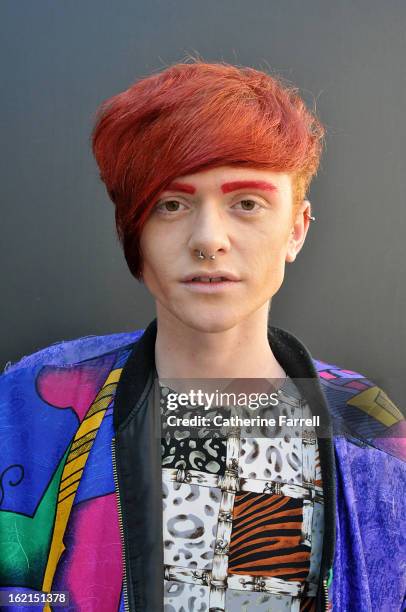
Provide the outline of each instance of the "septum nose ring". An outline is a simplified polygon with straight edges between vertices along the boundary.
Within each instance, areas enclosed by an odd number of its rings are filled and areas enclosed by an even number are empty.
[[[196,248],[195,252],[197,252],[197,257],[200,259],[205,259],[206,257],[201,250],[197,250]],[[209,258],[210,259],[214,260],[215,259],[215,255],[213,254],[214,255],[210,255]]]

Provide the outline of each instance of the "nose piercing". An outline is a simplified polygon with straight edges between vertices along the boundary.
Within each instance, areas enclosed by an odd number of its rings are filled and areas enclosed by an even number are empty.
[[[200,259],[205,259],[206,257],[201,250],[194,249],[196,250],[194,251],[198,253],[197,256]],[[215,259],[215,255],[213,254],[209,256],[209,260],[210,259],[214,260]]]

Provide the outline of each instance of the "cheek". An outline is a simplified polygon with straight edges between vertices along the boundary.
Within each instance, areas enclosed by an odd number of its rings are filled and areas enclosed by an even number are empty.
[[[255,276],[259,276],[266,275],[271,270],[279,269],[285,261],[287,243],[285,237],[280,235],[272,236],[268,235],[264,236],[257,236],[255,240],[245,249],[244,256],[246,257]]]
[[[143,252],[143,276],[145,285],[151,293],[156,297],[168,295],[172,286],[173,278],[173,259],[167,256],[164,248],[159,248],[147,243]]]
[[[140,247],[145,271],[153,271],[158,270],[164,259],[165,248],[159,248],[158,245],[162,243],[156,235],[156,232],[152,231],[150,227],[146,228],[145,227],[140,240]]]
[[[150,267],[158,272],[167,265],[168,261],[175,261],[179,254],[179,247],[180,241],[178,237],[177,228],[170,224],[170,227],[158,222],[154,219],[150,219],[144,227],[143,231],[140,238],[140,247],[145,265]]]

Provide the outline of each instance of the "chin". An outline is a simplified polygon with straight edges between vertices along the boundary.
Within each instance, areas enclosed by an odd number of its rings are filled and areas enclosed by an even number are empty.
[[[236,326],[244,317],[235,313],[226,312],[219,309],[211,311],[203,309],[199,310],[197,309],[192,313],[188,312],[184,312],[181,316],[177,315],[183,324],[199,332],[208,333],[217,333],[226,331]]]

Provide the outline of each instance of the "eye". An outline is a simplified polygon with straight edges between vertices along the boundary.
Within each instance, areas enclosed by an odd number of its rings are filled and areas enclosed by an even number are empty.
[[[261,208],[260,204],[257,202],[253,200],[249,199],[244,199],[237,202],[238,203],[233,206],[233,208],[241,204],[243,205],[241,210],[245,211],[246,212],[250,212],[255,211],[255,206]]]
[[[177,212],[180,210],[180,206],[184,206],[182,203],[177,200],[173,199],[171,200],[167,200],[159,202],[154,206],[155,210],[161,213],[166,214]]]

